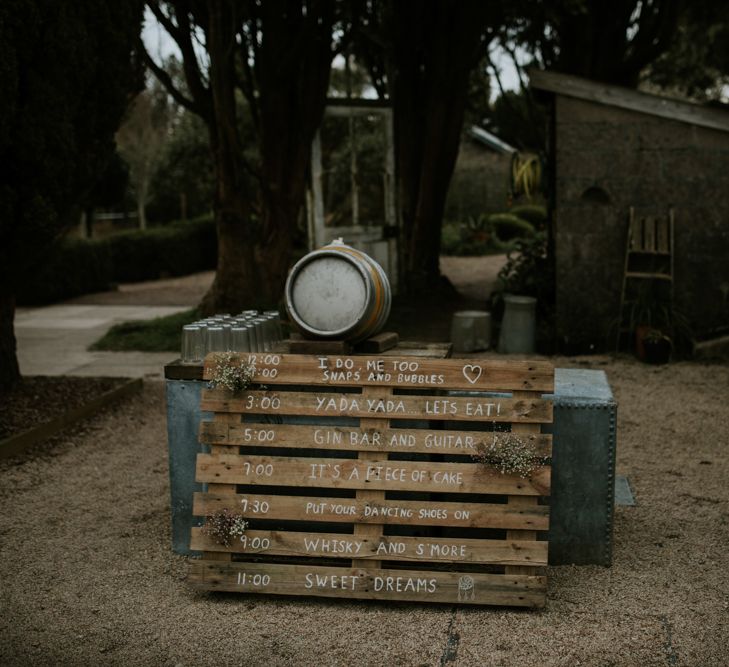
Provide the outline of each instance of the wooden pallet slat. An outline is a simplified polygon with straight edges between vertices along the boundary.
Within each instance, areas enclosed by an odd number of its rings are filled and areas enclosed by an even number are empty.
[[[361,539],[367,538],[380,539],[383,534],[384,524],[380,522],[362,523],[357,522],[354,526],[354,536]],[[362,397],[367,401],[374,401],[378,404],[381,402],[385,403],[392,400],[392,388],[363,386]],[[378,461],[383,455],[377,452],[365,451],[360,450],[358,454],[358,464],[352,466],[350,475],[361,467],[369,471],[376,467]],[[380,502],[385,500],[385,491],[371,486],[356,490],[356,499],[367,502]],[[390,424],[390,419],[376,419],[362,418],[359,425],[360,429],[379,428],[377,427],[387,428]],[[352,567],[366,567],[368,563],[358,555],[351,560]],[[381,568],[381,559],[372,560],[371,567]],[[385,454],[383,459],[387,460],[389,455]],[[384,463],[385,468],[389,465]]]
[[[347,386],[353,387],[370,386],[418,389],[496,391],[531,390],[550,393],[554,388],[554,373],[552,364],[545,361],[518,361],[450,359],[434,359],[393,355],[373,356],[369,355],[355,356],[241,353],[236,356],[245,361],[252,361],[256,368],[255,382],[279,385]],[[210,380],[214,371],[215,359],[214,353],[205,360],[203,379]]]
[[[550,492],[552,436],[541,431],[552,419],[552,403],[541,396],[554,388],[553,370],[547,362],[439,360],[394,356],[288,355],[256,355],[257,377],[266,382],[235,395],[219,390],[204,390],[200,409],[214,413],[214,420],[201,423],[200,439],[211,451],[197,456],[196,481],[209,485],[206,492],[194,494],[193,514],[201,517],[222,509],[241,512],[251,524],[245,534],[229,546],[221,546],[197,527],[192,530],[191,547],[204,553],[190,574],[190,584],[203,589],[290,595],[302,595],[541,607],[546,601],[546,580],[538,570],[547,564],[548,543],[538,535],[549,527],[549,507],[538,502]],[[504,473],[475,461],[475,454],[490,447],[508,446],[515,436],[544,462],[526,477]],[[206,372],[209,376],[212,359],[207,359]]]
[[[205,590],[361,599],[396,600],[469,604],[485,604],[542,608],[545,603],[546,578],[542,576],[514,575],[508,576],[476,573],[328,567],[301,565],[245,563],[226,563],[201,560],[194,563],[188,581],[193,586]]]
[[[415,526],[432,526],[464,528],[513,529],[546,531],[549,526],[549,506],[537,505],[526,508],[518,508],[505,504],[481,502],[465,502],[396,500],[370,501],[354,498],[274,495],[266,494],[239,494],[232,500],[230,496],[210,493],[195,493],[192,513],[197,516],[204,516],[225,508],[236,508],[252,519],[295,521],[312,521],[338,523],[376,523]]]
[[[192,550],[225,552],[247,554],[264,554],[274,556],[342,558],[360,560],[418,561],[460,563],[485,563],[499,565],[514,565],[547,566],[547,542],[531,540],[512,540],[399,536],[367,535],[362,532],[352,534],[281,531],[249,530],[235,543],[228,547],[220,545],[202,533],[200,528],[193,528],[191,546]]]
[[[322,417],[341,417],[391,419],[415,419],[469,421],[548,423],[552,422],[552,402],[541,399],[517,399],[497,397],[419,396],[393,395],[388,398],[374,398],[367,394],[323,392],[307,392],[263,390],[247,390],[234,397],[219,389],[202,391],[201,410],[219,413],[288,415]]]
[[[490,494],[507,494],[532,496],[549,495],[551,471],[550,466],[542,466],[534,471],[528,479],[514,474],[505,474],[471,463],[456,463],[392,461],[375,454],[375,458],[346,459],[216,454],[200,454],[197,459],[196,478],[198,482],[214,484],[310,488],[462,493],[484,493],[486,488]]]
[[[504,440],[508,435],[500,432],[460,431],[405,428],[383,428],[378,419],[378,425],[369,428],[319,425],[314,426],[283,424],[264,424],[252,423],[234,424],[218,421],[201,421],[199,437],[201,443],[242,447],[271,446],[273,442],[277,447],[302,449],[367,451],[397,453],[460,456],[472,457],[479,449]],[[528,435],[527,440],[536,452],[545,457],[551,456],[552,435],[536,433]]]

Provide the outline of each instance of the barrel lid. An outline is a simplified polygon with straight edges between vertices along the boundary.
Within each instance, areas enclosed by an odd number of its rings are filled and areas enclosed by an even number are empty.
[[[293,318],[308,331],[329,337],[344,335],[361,320],[367,309],[370,297],[370,289],[366,274],[361,266],[348,256],[333,250],[322,249],[308,255],[297,263],[289,277],[286,291],[288,311]]]

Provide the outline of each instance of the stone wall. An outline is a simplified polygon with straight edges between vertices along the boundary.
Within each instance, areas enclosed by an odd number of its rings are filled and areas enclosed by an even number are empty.
[[[582,100],[555,95],[554,179],[556,272],[556,322],[558,341],[563,348],[583,351],[609,349],[614,343],[614,329],[618,316],[630,206],[645,214],[666,215],[670,207],[674,209],[675,235],[674,307],[688,318],[694,334],[702,338],[729,325],[729,305],[721,290],[729,287],[729,133]]]
[[[463,222],[470,217],[477,218],[480,214],[505,211],[508,207],[511,167],[511,155],[500,154],[485,148],[470,138],[464,137],[461,142],[458,156],[446,201],[445,220]]]

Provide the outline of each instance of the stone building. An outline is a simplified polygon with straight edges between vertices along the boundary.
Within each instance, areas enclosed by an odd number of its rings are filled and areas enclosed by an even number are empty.
[[[615,341],[610,339],[619,315],[630,207],[640,215],[667,216],[673,210],[675,242],[673,252],[673,307],[688,321],[695,337],[703,340],[729,331],[729,112],[555,73],[536,71],[530,73],[531,85],[550,105],[550,169],[556,267],[556,330],[559,346],[571,352],[610,349]]]
[[[470,217],[478,218],[480,214],[504,211],[509,207],[511,168],[512,157],[516,149],[486,130],[473,124],[465,130],[461,141],[457,160],[449,188],[444,217],[450,221],[464,222]]]

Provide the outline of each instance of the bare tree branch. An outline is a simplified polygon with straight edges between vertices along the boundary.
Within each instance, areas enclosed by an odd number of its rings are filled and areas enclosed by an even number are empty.
[[[250,109],[253,122],[257,132],[260,132],[260,116],[258,100],[256,94],[256,89],[255,74],[250,62],[250,52],[256,48],[254,44],[251,44],[243,29],[240,33],[241,41],[239,52],[240,65],[242,70],[241,74],[236,76],[238,85],[246,98]],[[255,22],[251,29],[255,33]],[[253,42],[255,42],[255,35],[253,33]]]
[[[140,43],[139,51],[141,53],[145,63],[152,71],[155,76],[163,85],[176,102],[185,108],[194,113],[201,115],[195,101],[189,99],[177,88],[168,72],[158,65],[145,49],[143,44]]]
[[[184,0],[173,3],[177,24],[161,8],[158,2],[154,0],[148,0],[147,5],[157,20],[175,41],[182,55],[182,61],[186,82],[195,103],[194,111],[209,123],[212,112],[212,103],[210,91],[201,72],[193,43],[193,29],[190,23],[188,3]],[[156,75],[158,69],[152,68]]]
[[[530,88],[526,82],[524,76],[523,68],[518,61],[515,48],[510,46],[506,43],[501,43],[501,47],[508,53],[512,61],[518,77],[520,85],[520,89],[525,98],[527,110],[532,123],[538,123],[539,120],[534,108],[535,102]]]

